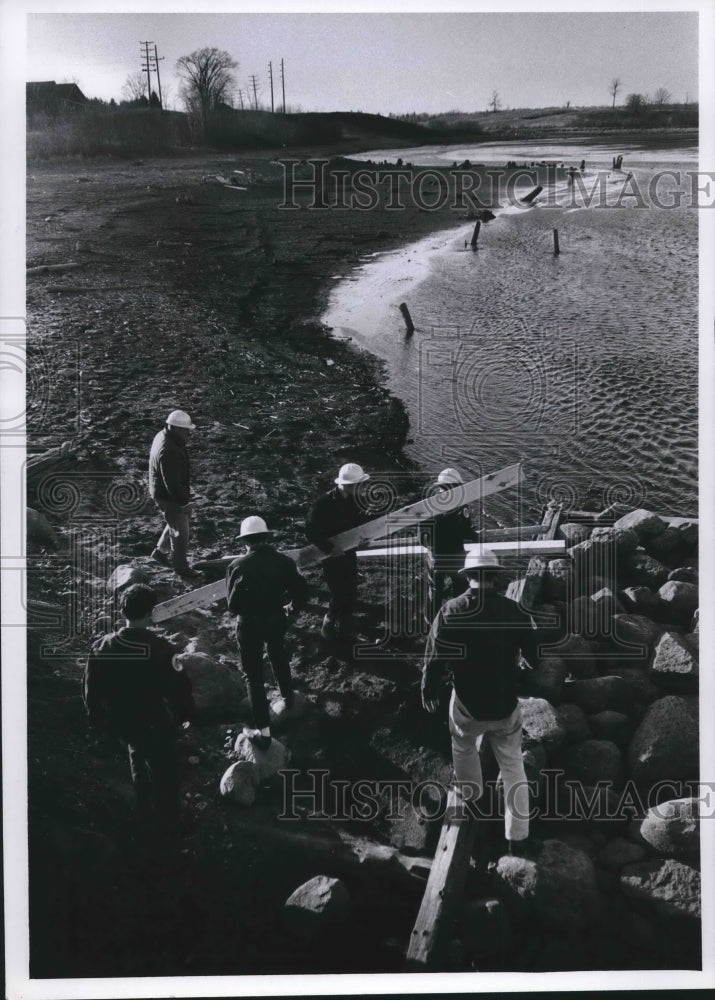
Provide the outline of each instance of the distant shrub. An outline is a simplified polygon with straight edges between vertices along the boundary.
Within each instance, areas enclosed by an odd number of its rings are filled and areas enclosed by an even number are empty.
[[[39,119],[35,117],[27,133],[27,154],[30,159],[77,155],[88,157],[106,155],[124,156],[147,155],[158,155],[171,152],[175,147],[189,144],[188,126],[184,115],[151,108],[110,107],[110,105],[89,107],[80,114],[67,118]]]

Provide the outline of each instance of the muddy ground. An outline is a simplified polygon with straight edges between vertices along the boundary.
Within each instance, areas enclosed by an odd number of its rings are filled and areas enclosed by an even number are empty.
[[[245,720],[229,718],[198,726],[181,739],[186,817],[178,844],[148,843],[137,837],[126,761],[120,751],[86,726],[79,687],[83,658],[91,640],[112,627],[118,616],[103,584],[120,562],[143,566],[163,599],[183,590],[172,575],[147,562],[161,523],[145,493],[149,442],[171,408],[188,409],[199,428],[192,441],[195,498],[192,555],[196,560],[237,551],[237,525],[250,512],[266,517],[281,545],[300,546],[306,509],[344,461],[358,461],[374,472],[400,471],[402,488],[417,496],[425,481],[400,452],[409,429],[402,406],[384,390],[379,363],[330,337],[317,321],[330,283],[372,251],[389,248],[465,219],[456,211],[280,211],[282,168],[267,159],[220,155],[136,163],[70,161],[29,165],[27,192],[27,268],[77,264],[73,270],[29,272],[27,290],[29,355],[28,452],[38,452],[69,439],[80,446],[76,456],[29,485],[28,503],[42,511],[58,534],[58,547],[41,547],[31,555],[30,598],[54,605],[60,620],[50,626],[34,604],[28,633],[31,925],[31,975],[40,977],[400,970],[420,896],[419,887],[377,893],[370,879],[346,876],[357,907],[348,929],[308,945],[287,935],[280,920],[280,904],[305,878],[324,871],[338,833],[429,854],[423,830],[415,846],[381,817],[370,825],[312,821],[298,837],[293,823],[280,822],[281,788],[265,789],[249,813],[225,807],[218,796],[226,729]],[[312,572],[313,600],[291,637],[296,682],[313,706],[307,718],[284,734],[296,767],[329,767],[332,777],[412,778],[448,761],[444,726],[430,724],[418,706],[419,636],[400,641],[386,661],[332,661],[317,636],[321,615],[320,573]],[[217,607],[167,622],[178,645],[201,635],[208,650],[237,666],[230,617]],[[359,626],[371,642],[384,638],[388,614],[384,565],[371,564],[364,575]],[[411,622],[420,596],[401,600],[401,614]],[[240,177],[245,191],[219,184],[215,176]],[[411,594],[410,580],[392,591]]]

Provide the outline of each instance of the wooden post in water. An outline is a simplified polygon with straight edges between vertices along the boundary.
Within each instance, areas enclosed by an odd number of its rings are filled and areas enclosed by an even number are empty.
[[[399,305],[399,308],[404,320],[406,328],[406,335],[411,336],[414,332],[415,328],[407,305],[404,302]]]
[[[558,230],[555,227],[553,230],[554,255],[559,255],[560,252]]]
[[[477,244],[481,225],[481,221],[477,220],[470,243],[473,250],[478,250]]]

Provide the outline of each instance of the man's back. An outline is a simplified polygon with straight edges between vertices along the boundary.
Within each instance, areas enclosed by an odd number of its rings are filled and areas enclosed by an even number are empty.
[[[168,641],[145,628],[126,627],[103,637],[94,644],[89,656],[84,676],[84,699],[91,720],[104,722],[121,735],[130,736],[149,727],[169,727],[173,724],[169,707],[182,718],[188,718],[191,706],[190,684],[185,674],[174,669],[172,665],[173,648]]]
[[[159,501],[169,501],[183,506],[190,502],[190,468],[187,447],[180,441],[166,428],[155,435],[152,443],[149,462],[149,487],[152,498]]]
[[[304,604],[307,597],[307,583],[298,571],[294,561],[268,544],[262,544],[232,562],[227,570],[227,595],[229,611],[238,615],[261,615],[281,613],[284,605],[291,600],[298,609]]]
[[[516,707],[519,651],[532,658],[535,654],[535,635],[532,620],[517,604],[490,588],[472,588],[464,594],[446,603],[437,615],[428,639],[426,658],[432,670],[444,665],[451,671],[457,696],[474,717],[480,719],[497,719],[507,717]]]

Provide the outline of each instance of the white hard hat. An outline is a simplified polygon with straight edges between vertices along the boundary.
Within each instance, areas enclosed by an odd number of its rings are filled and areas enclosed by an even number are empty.
[[[470,570],[487,569],[500,569],[500,564],[498,559],[493,551],[487,550],[479,552],[469,552],[466,556],[464,566],[460,572],[465,573]]]
[[[446,468],[440,472],[437,478],[437,483],[444,484],[450,483],[455,484],[462,484],[464,481],[462,476],[459,471],[453,468]]]
[[[244,519],[241,524],[240,531],[240,537],[244,537],[261,534],[265,534],[270,533],[265,521],[259,516],[252,515]]]
[[[169,415],[166,420],[167,425],[191,430],[195,429],[195,425],[193,424],[189,415],[185,411],[179,410],[174,410]]]
[[[365,473],[363,469],[359,464],[353,463],[347,463],[340,468],[338,476],[334,481],[339,485],[349,485],[364,482],[370,478],[369,474]]]

